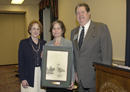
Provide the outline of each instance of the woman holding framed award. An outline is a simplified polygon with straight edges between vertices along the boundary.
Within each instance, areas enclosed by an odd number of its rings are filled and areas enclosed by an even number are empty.
[[[65,36],[64,37],[66,30],[64,23],[60,20],[57,20],[53,22],[50,27],[50,31],[52,40],[46,44],[44,45],[51,46],[59,46],[68,47],[72,47],[72,42],[71,41],[64,38]],[[73,60],[72,61],[72,65],[71,74],[72,72],[71,85],[70,84],[69,88],[57,88],[47,87],[46,91],[49,92],[73,92],[73,90],[75,79],[75,74]]]

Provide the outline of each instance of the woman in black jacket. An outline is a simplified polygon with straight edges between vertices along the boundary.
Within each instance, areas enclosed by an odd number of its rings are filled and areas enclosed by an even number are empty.
[[[46,41],[39,39],[38,37],[42,31],[42,26],[40,22],[35,20],[31,22],[28,27],[28,32],[30,35],[30,37],[26,39],[21,40],[19,46],[18,56],[19,66],[19,76],[21,83],[21,92],[43,92],[45,91],[40,88],[41,74],[41,54],[43,45],[45,45]]]

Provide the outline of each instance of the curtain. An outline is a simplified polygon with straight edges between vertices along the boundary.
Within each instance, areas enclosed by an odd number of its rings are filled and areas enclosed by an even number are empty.
[[[39,4],[39,20],[42,24],[43,26],[43,10],[46,8],[50,8],[50,16],[51,20],[50,18],[51,22],[51,23],[55,20],[59,19],[58,18],[58,0],[42,0]],[[43,32],[40,36],[41,39],[45,38],[43,36]]]
[[[39,20],[43,26],[43,11],[41,10],[39,10]],[[45,38],[43,36],[43,31],[40,35],[40,39],[41,39]]]
[[[125,58],[125,65],[130,67],[130,0],[126,0],[126,10],[127,8],[126,13],[126,45]]]

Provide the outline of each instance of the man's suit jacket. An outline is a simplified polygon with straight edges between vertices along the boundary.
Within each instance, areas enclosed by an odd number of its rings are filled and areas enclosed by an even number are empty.
[[[106,64],[111,65],[112,59],[112,44],[110,34],[107,25],[106,25],[102,23],[92,22],[92,20],[88,29],[88,31],[85,37],[81,48],[79,52],[78,42],[77,40],[78,36],[79,26],[72,30],[71,33],[71,40],[73,44],[74,53],[75,69],[78,76],[78,81],[81,82],[84,88],[91,88],[95,87],[95,82],[96,84],[95,77],[95,70],[93,64],[93,62],[97,62]]]
[[[62,37],[60,42],[59,46],[68,47],[72,47],[73,49],[72,42],[71,41],[66,39]],[[75,82],[75,76],[74,65],[73,58],[72,61],[72,76],[71,81]],[[53,45],[54,43],[54,38],[53,40],[45,44],[45,45],[50,46],[55,46]]]

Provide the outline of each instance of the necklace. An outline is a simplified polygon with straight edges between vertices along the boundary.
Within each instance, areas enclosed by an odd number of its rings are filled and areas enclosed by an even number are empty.
[[[40,44],[39,42],[39,46],[37,50],[35,50],[35,49],[33,45],[34,44],[31,44],[34,51],[37,52],[40,50]]]

